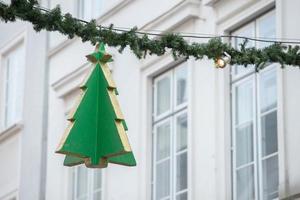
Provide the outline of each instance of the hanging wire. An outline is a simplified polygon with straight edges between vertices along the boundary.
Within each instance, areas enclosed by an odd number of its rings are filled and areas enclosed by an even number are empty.
[[[178,32],[167,32],[170,33],[177,34],[182,37],[185,38],[203,39],[222,38],[229,38],[229,39],[233,38],[259,42],[275,43],[288,44],[300,44],[300,39],[294,38],[277,38],[271,37],[273,38],[265,37],[250,37],[235,35],[218,35],[203,33],[198,33]],[[154,36],[159,37],[166,35],[165,31],[155,30],[148,30],[146,31],[136,30],[135,33],[138,34]],[[97,25],[98,28],[101,28],[108,29],[120,32],[127,32],[133,29],[129,28],[123,27],[109,27]],[[39,5],[40,6],[34,6],[34,8],[38,9],[45,12],[49,13],[51,11],[47,8],[43,7]],[[88,24],[89,22],[85,20],[73,17],[76,20],[82,23]],[[7,5],[6,3],[1,0],[0,1],[0,2]]]

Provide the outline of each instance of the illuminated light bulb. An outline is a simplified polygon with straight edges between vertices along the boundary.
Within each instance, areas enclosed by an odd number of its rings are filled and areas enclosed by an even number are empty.
[[[223,68],[228,64],[229,64],[231,60],[231,56],[226,52],[223,53],[225,54],[221,57],[216,59],[215,62],[217,68]]]

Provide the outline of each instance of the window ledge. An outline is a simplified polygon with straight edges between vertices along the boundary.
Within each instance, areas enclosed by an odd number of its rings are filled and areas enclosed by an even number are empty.
[[[19,131],[23,128],[23,124],[20,122],[16,122],[18,123],[15,123],[12,125],[8,127],[3,130],[0,131],[0,142],[1,142],[10,137],[18,133],[19,133]]]

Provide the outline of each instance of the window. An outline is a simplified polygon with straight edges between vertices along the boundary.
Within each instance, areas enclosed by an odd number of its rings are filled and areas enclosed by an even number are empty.
[[[242,66],[232,66],[232,83],[231,87],[232,93],[232,114],[233,118],[232,125],[232,148],[233,200],[272,200],[278,198],[278,186],[279,182],[278,165],[277,117],[277,86],[276,67],[273,63],[258,73],[255,72],[254,66],[250,66],[246,68]],[[254,37],[275,37],[275,12],[273,11],[258,18],[234,32],[231,34],[236,35]],[[265,47],[271,43],[253,42],[249,42],[248,46]],[[236,48],[243,41],[240,39],[235,39],[231,42]]]
[[[152,199],[155,200],[188,200],[188,152],[187,148],[188,144],[187,139],[188,128],[187,109],[187,68],[185,64],[179,66],[160,75],[153,80],[154,84],[153,129],[153,171],[152,180],[153,184]]]
[[[100,169],[89,169],[84,166],[79,166],[73,169],[73,186],[72,199],[75,200],[102,200],[103,193],[102,188],[102,173]]]
[[[1,87],[0,92],[1,114],[0,119],[1,125],[1,129],[7,128],[17,122],[21,120],[22,116],[23,98],[25,61],[25,57],[24,48],[22,44],[21,44],[5,54],[2,57],[0,72]]]
[[[102,0],[77,0],[77,14],[80,19],[88,20],[95,19],[99,17],[102,11]]]

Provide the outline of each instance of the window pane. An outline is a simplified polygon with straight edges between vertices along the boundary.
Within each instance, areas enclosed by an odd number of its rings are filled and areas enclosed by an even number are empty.
[[[182,154],[175,156],[177,157],[176,160],[177,164],[176,165],[176,192],[178,192],[182,190],[187,189],[187,153],[182,153]]]
[[[104,0],[93,0],[94,2],[93,10],[94,10],[93,14],[93,18],[98,18],[100,16],[102,9],[102,1]]]
[[[254,23],[251,23],[247,25],[232,33],[232,35],[246,37],[255,37],[255,30]],[[240,75],[250,71],[254,69],[254,67],[253,65],[249,65],[246,69],[244,66],[236,65],[232,67],[234,68],[233,69],[234,75]],[[245,39],[241,38],[233,38],[233,47],[237,49],[240,49],[240,45],[244,43]],[[253,41],[248,41],[248,44],[247,42],[246,47],[253,47],[255,46],[255,42]]]
[[[77,0],[77,14],[78,18],[83,19],[84,19],[84,0]]]
[[[252,156],[254,155],[253,148],[254,143],[253,142],[254,138],[253,137],[253,125],[254,124],[250,123],[240,128],[237,128],[236,133],[236,167],[252,162],[254,157]]]
[[[254,179],[254,172],[253,165],[246,167],[241,169],[236,172],[236,178],[237,200],[254,200],[255,198]]]
[[[11,56],[8,56],[6,62],[6,84],[5,103],[5,127],[8,127],[13,124],[14,119],[15,107],[15,96],[14,98],[16,91],[15,92],[16,86],[16,84],[13,78],[14,68],[13,62]]]
[[[182,66],[178,68],[177,67],[176,72],[176,105],[179,105],[187,101],[187,68],[186,66]]]
[[[170,106],[171,92],[170,77],[165,77],[157,82],[157,92],[156,96],[157,104],[157,115],[159,115],[169,110],[170,110],[171,104]]]
[[[278,157],[276,156],[269,158],[268,159],[263,161],[263,199],[266,200],[272,200],[278,197],[278,187],[279,183],[278,176]]]
[[[156,153],[157,157],[156,159],[157,161],[167,157],[170,156],[170,122],[167,122],[157,126],[157,130],[156,134],[157,136]]]
[[[101,170],[97,169],[93,169],[94,171],[93,170],[94,176],[94,189],[100,189],[101,187],[102,179],[102,175]]]
[[[176,200],[188,200],[188,196],[187,192],[180,194],[176,196]]]
[[[170,195],[170,160],[167,160],[163,162],[158,164],[157,163],[156,170],[156,198],[159,199],[163,197],[166,197]]]
[[[99,192],[94,193],[93,198],[93,200],[101,200],[101,191],[97,191]]]
[[[76,196],[77,198],[81,197],[80,199],[86,199],[82,197],[84,197],[87,196],[88,177],[88,173],[87,169],[82,166],[81,166],[77,168],[77,177],[76,186],[77,186],[76,188],[77,192]]]
[[[179,151],[183,150],[187,148],[187,115],[185,112],[185,114],[178,116],[176,120],[177,129],[177,135],[176,140],[177,144],[176,147],[177,151]]]
[[[156,112],[157,110],[157,115],[159,115],[165,112],[170,110],[171,89],[170,82],[170,77],[165,77],[157,82],[157,92],[156,97],[157,105]]]
[[[275,15],[273,14],[269,14],[265,16],[258,20],[258,37],[263,38],[261,39],[271,38],[275,38],[276,36],[276,26]],[[272,44],[271,42],[258,42],[258,47],[261,48],[268,46]]]
[[[5,59],[6,74],[5,87],[6,87],[5,92],[5,117],[4,119],[5,123],[5,127],[7,127],[11,125],[21,119],[23,103],[23,99],[24,77],[24,54],[23,47],[19,47],[13,51],[9,53],[9,54]]]
[[[265,156],[277,152],[278,148],[277,131],[277,113],[278,112],[274,111],[262,117],[261,121],[262,135],[262,155]]]
[[[239,124],[251,121],[253,120],[253,84],[251,80],[250,80],[236,87],[236,124]]]
[[[89,20],[92,18],[92,0],[77,0],[77,8],[78,16],[80,19]]]
[[[265,112],[276,107],[277,105],[277,92],[276,75],[276,71],[274,70],[270,71],[268,71],[260,75],[260,98],[261,112]]]

